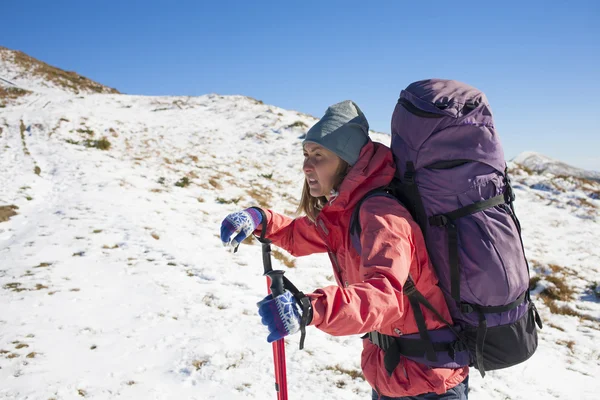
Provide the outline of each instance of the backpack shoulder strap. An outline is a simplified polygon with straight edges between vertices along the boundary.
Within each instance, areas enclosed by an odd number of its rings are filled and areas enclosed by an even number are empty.
[[[368,199],[375,196],[383,196],[391,198],[399,202],[399,201],[392,193],[391,189],[388,187],[382,187],[373,190],[367,193],[357,204],[354,210],[351,218],[350,227],[350,235],[360,238],[360,234],[362,233],[362,229],[360,225],[360,209],[363,203]]]
[[[403,289],[408,298],[411,305],[421,339],[420,343],[425,351],[426,359],[433,362],[437,362],[437,355],[427,329],[424,316],[421,308],[421,304],[433,312],[435,316],[451,330],[455,334],[457,338],[466,348],[466,344],[458,332],[453,327],[429,302],[416,288],[410,275]],[[360,255],[360,235],[362,231],[359,218],[360,208],[365,201],[370,198],[376,196],[383,196],[391,198],[403,204],[393,193],[393,187],[385,187],[376,189],[367,193],[357,204],[351,218],[350,233],[353,245]],[[397,365],[401,354],[396,346],[386,350],[385,363],[387,372],[391,376],[392,372]],[[395,343],[394,337],[391,337],[391,343]],[[380,334],[374,331],[369,334],[373,335],[375,333]]]

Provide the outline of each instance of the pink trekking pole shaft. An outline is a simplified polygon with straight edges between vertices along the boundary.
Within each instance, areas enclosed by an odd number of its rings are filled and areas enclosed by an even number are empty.
[[[263,225],[261,235],[258,239],[262,245],[262,251],[264,270],[264,275],[267,275],[268,294],[273,294],[273,299],[284,292],[283,275],[283,271],[275,271],[272,269],[271,256],[271,242],[264,237],[266,230],[266,218],[263,213]],[[288,400],[285,351],[285,343],[283,338],[272,343],[275,378],[275,386],[278,400]]]

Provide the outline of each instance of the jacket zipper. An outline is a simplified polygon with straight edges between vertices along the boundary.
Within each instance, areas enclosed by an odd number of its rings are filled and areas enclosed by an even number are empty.
[[[347,280],[343,280],[342,270],[341,270],[336,254],[330,251],[330,257],[332,260],[338,272],[340,283],[344,282],[343,283],[346,288],[347,286],[348,288],[349,284]]]
[[[335,253],[331,249],[327,243],[326,237],[325,237],[323,233],[328,233],[328,231],[324,223],[323,219],[318,217],[317,220],[317,226],[322,230],[316,229],[323,240],[327,249],[329,257],[332,262],[337,273],[338,278],[337,281],[340,286],[348,287],[349,285],[348,281],[344,281],[342,271],[339,262]]]

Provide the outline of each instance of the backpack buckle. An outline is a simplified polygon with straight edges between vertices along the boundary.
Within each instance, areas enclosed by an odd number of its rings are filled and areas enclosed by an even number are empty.
[[[384,335],[377,331],[373,331],[368,333],[368,337],[371,342],[385,352],[390,346],[390,338],[385,335]]]
[[[507,203],[511,203],[515,201],[516,197],[516,196],[509,182],[506,187],[505,195],[506,201]]]
[[[463,342],[459,339],[451,343],[449,346],[448,352],[453,361],[456,361],[456,355],[461,352],[467,350],[467,348]]]
[[[475,311],[474,307],[470,304],[466,303],[461,303],[460,306],[460,311],[465,314],[471,313]]]
[[[441,214],[440,215],[436,215],[429,218],[430,225],[438,227],[442,227],[447,226],[449,222],[449,218],[445,215]]]
[[[406,183],[411,185],[415,183],[414,176],[414,172],[410,171],[407,170],[404,175],[404,179]]]
[[[417,290],[414,284],[410,278],[405,282],[403,289],[404,294],[408,296],[410,296],[416,292]]]

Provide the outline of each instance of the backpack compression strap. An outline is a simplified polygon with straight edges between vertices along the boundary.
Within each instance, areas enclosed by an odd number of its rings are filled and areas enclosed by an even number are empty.
[[[419,348],[400,346],[403,339],[393,336],[384,335],[376,331],[367,333],[370,340],[385,352],[384,363],[387,372],[390,377],[400,360],[400,355],[411,356],[421,356],[425,354],[426,359],[433,363],[439,361],[435,351],[447,351],[452,354],[458,349],[468,349],[467,344],[459,333],[453,328],[452,324],[445,319],[417,289],[410,274],[403,288],[403,292],[409,299],[421,340],[420,341],[410,340],[417,344]],[[433,343],[427,329],[421,305],[428,309],[444,324],[454,333],[458,340],[450,343]],[[387,187],[373,190],[365,195],[357,204],[352,216],[350,227],[350,234],[355,235],[359,238],[362,231],[359,218],[360,206],[369,198],[377,195],[392,198],[400,203],[399,199],[390,193],[391,189]],[[359,254],[361,249],[356,249]]]
[[[506,188],[504,193],[489,199],[475,203],[447,213],[435,215],[428,219],[430,226],[447,228],[449,255],[451,286],[451,295],[463,313],[477,312],[479,317],[476,344],[476,359],[477,367],[484,378],[485,372],[483,357],[484,346],[487,329],[487,321],[484,314],[507,312],[521,305],[526,298],[529,300],[529,290],[525,291],[514,301],[509,304],[501,306],[482,306],[461,301],[460,288],[460,267],[458,251],[459,246],[458,239],[458,231],[456,220],[496,206],[504,207],[508,204],[512,213],[508,212],[514,221],[523,247],[520,224],[514,213],[513,202],[515,198],[507,171],[505,169],[505,178]]]

